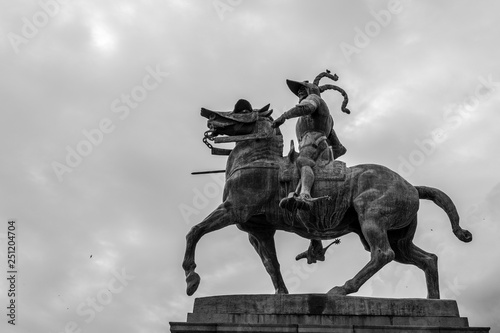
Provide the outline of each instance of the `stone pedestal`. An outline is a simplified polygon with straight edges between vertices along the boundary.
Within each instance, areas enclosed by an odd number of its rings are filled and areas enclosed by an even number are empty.
[[[171,333],[190,332],[299,332],[305,333],[339,332],[409,332],[413,333],[428,332],[479,332],[484,333],[489,332],[489,328],[482,327],[474,328],[469,326],[467,318],[460,317],[456,301],[450,300],[396,299],[358,297],[347,296],[341,297],[321,294],[297,294],[293,295],[237,295],[196,298],[193,313],[188,313],[187,322],[171,322]]]

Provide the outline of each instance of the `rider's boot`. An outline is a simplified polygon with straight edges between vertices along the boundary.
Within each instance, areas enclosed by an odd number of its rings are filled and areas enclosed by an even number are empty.
[[[308,211],[312,209],[314,199],[310,195],[311,188],[314,182],[314,174],[310,166],[302,166],[301,171],[301,176],[299,185],[296,191],[289,194],[288,197],[282,199],[279,204],[280,208],[285,209],[292,212],[296,209],[299,209]],[[300,194],[297,193],[300,188]]]
[[[314,174],[312,168],[309,166],[303,166],[301,169],[301,190],[300,194],[296,199],[298,209],[307,210],[311,210],[313,205],[313,199],[310,194],[312,186],[314,182]]]
[[[321,240],[318,240],[312,239],[310,243],[309,247],[307,251],[303,252],[296,256],[296,260],[299,260],[303,258],[307,258],[307,263],[310,264],[315,263],[318,261],[324,261],[325,259],[325,254],[323,246]]]

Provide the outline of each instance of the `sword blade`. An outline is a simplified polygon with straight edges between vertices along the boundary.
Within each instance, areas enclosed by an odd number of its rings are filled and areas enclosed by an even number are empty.
[[[223,173],[227,170],[210,170],[206,171],[203,171],[191,172],[192,175],[210,174],[217,173]]]

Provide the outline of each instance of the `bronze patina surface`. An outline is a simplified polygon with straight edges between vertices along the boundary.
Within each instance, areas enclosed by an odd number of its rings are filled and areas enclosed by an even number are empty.
[[[219,135],[227,135],[225,141],[231,141],[232,137],[236,143],[228,158],[226,168],[226,180],[222,203],[200,223],[192,228],[188,234],[185,256],[182,266],[185,271],[188,295],[192,295],[198,288],[200,277],[195,271],[195,246],[203,235],[231,225],[236,225],[239,229],[248,233],[250,242],[257,252],[270,276],[277,294],[288,294],[276,254],[274,239],[275,230],[285,230],[315,241],[307,251],[298,257],[306,257],[311,261],[323,259],[324,253],[320,241],[337,238],[350,233],[358,234],[365,249],[371,253],[370,261],[353,277],[340,286],[332,288],[327,294],[341,296],[356,292],[367,280],[388,263],[394,260],[401,263],[414,265],[424,271],[427,284],[427,297],[433,299],[440,298],[438,279],[437,256],[421,249],[412,243],[417,225],[417,214],[420,199],[430,200],[443,209],[449,217],[453,233],[463,242],[471,242],[472,234],[459,226],[459,217],[455,206],[448,196],[437,188],[412,185],[395,172],[381,165],[369,164],[346,167],[342,162],[333,160],[332,148],[325,149],[313,167],[318,177],[311,188],[311,195],[321,199],[313,201],[310,209],[305,210],[294,204],[282,209],[279,202],[300,183],[300,171],[296,161],[298,154],[293,148],[287,156],[283,156],[283,139],[279,129],[274,125],[269,106],[259,109],[248,107],[244,110],[228,113],[204,110],[202,115],[207,118],[212,140]]]

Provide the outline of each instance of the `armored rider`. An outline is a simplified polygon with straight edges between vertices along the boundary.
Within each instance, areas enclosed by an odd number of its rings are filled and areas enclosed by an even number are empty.
[[[333,75],[327,70],[316,77],[313,83],[306,81],[300,82],[287,80],[287,85],[294,94],[299,97],[299,104],[284,113],[273,122],[273,127],[278,127],[284,123],[287,119],[298,118],[296,126],[296,134],[299,141],[299,156],[296,163],[300,171],[300,194],[292,193],[280,202],[280,207],[291,210],[296,203],[298,209],[310,210],[313,202],[315,199],[311,197],[311,191],[314,181],[314,176],[313,169],[318,159],[326,149],[330,146],[332,147],[334,160],[346,153],[346,149],[340,142],[333,128],[334,122],[329,110],[324,100],[321,98],[320,93],[328,89],[338,90],[343,96],[344,100],[342,107],[342,111],[349,114],[350,112],[346,107],[348,100],[347,93],[337,86],[328,84],[322,86],[318,86],[320,79],[325,76],[335,81],[338,81],[338,75]]]

